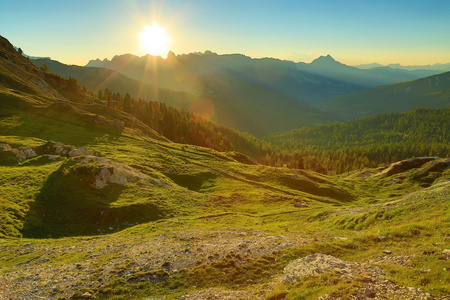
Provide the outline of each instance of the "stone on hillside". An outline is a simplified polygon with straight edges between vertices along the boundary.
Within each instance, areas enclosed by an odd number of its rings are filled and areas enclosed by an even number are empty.
[[[12,147],[8,144],[0,144],[0,150],[8,151],[12,151]]]
[[[385,254],[392,254],[392,251],[388,250],[383,250],[382,252]]]
[[[445,259],[449,260],[450,258],[450,249],[444,249],[441,254],[442,254],[442,257],[443,255]]]
[[[304,208],[309,206],[303,203],[297,202],[295,204],[294,202],[294,207],[300,208]]]
[[[30,158],[38,156],[32,148],[23,146],[18,148],[13,148],[8,144],[0,144],[0,150],[7,151],[5,152],[10,152],[20,160],[24,160]]]
[[[62,156],[66,156],[69,152],[75,149],[75,147],[71,145],[66,145],[64,144],[59,142],[49,141],[44,146],[44,152],[48,154],[58,155]]]
[[[58,142],[50,141],[43,146],[45,154],[54,155],[72,157],[80,156],[84,156],[91,155],[93,151],[89,151],[85,146],[78,148],[72,145],[66,145],[62,143]]]
[[[108,160],[100,157],[92,156],[79,156],[79,157],[72,158],[81,165],[89,163],[95,163],[97,168],[95,178],[91,185],[97,189],[102,189],[111,184],[125,185],[134,182],[138,182],[146,185],[157,184],[162,186],[166,186],[168,185],[152,178],[136,169],[126,165]]]
[[[36,157],[37,155],[33,149],[29,147],[20,147],[17,149],[13,149],[13,151],[17,157],[21,160],[24,160],[29,158]]]
[[[60,286],[58,284],[52,287],[52,291],[56,292],[60,290]]]
[[[83,298],[90,299],[92,296],[93,295],[88,292],[86,292],[82,294],[81,297]]]
[[[87,150],[86,147],[80,147],[80,148],[69,151],[68,156],[71,157],[87,155],[90,155],[91,153],[91,151]]]
[[[332,256],[318,253],[316,253],[293,261],[286,266],[283,271],[284,277],[283,281],[286,283],[294,283],[300,280],[304,276],[312,276],[328,271],[335,270],[340,272],[349,274],[351,273],[351,269],[354,265],[354,263],[344,261]]]

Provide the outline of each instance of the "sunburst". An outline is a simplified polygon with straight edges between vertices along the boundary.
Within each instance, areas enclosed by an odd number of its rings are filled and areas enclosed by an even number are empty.
[[[140,40],[142,49],[147,53],[156,56],[166,56],[169,50],[168,46],[172,38],[167,34],[166,28],[160,26],[156,23],[153,23],[152,26],[145,26],[144,30],[139,35]]]

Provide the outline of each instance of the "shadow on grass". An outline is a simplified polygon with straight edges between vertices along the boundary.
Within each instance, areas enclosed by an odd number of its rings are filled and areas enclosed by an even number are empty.
[[[91,185],[100,169],[90,166],[82,166],[71,172],[67,172],[67,164],[63,164],[59,169],[50,175],[37,196],[35,201],[30,205],[28,213],[25,218],[22,233],[24,237],[33,238],[45,238],[50,237],[54,238],[67,236],[94,235],[114,232],[128,227],[134,223],[143,222],[159,219],[165,216],[165,211],[151,201],[123,206],[114,206],[113,203],[117,201],[125,187],[117,184],[110,184],[102,189],[97,189]]]

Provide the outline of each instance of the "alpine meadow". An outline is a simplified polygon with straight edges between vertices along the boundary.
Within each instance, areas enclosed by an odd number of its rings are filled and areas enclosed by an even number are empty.
[[[383,0],[376,3],[349,1],[223,1],[140,0],[120,1],[4,1],[0,20],[0,299],[39,299],[246,300],[353,299],[450,300],[450,67],[449,42],[441,32],[450,32],[450,4],[445,1],[394,3]]]

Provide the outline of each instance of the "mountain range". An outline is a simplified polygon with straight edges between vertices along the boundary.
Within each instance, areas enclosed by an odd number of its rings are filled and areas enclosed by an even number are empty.
[[[442,72],[450,71],[450,63],[443,64],[423,65],[409,65],[405,66],[397,63],[398,64],[392,64],[384,65],[377,63],[372,63],[370,64],[365,64],[355,65],[354,67],[361,69],[369,69],[373,68],[386,67],[394,69],[400,69],[412,71],[417,70],[415,71],[424,70],[431,71],[437,73],[435,74]],[[428,74],[431,75],[433,74]]]

